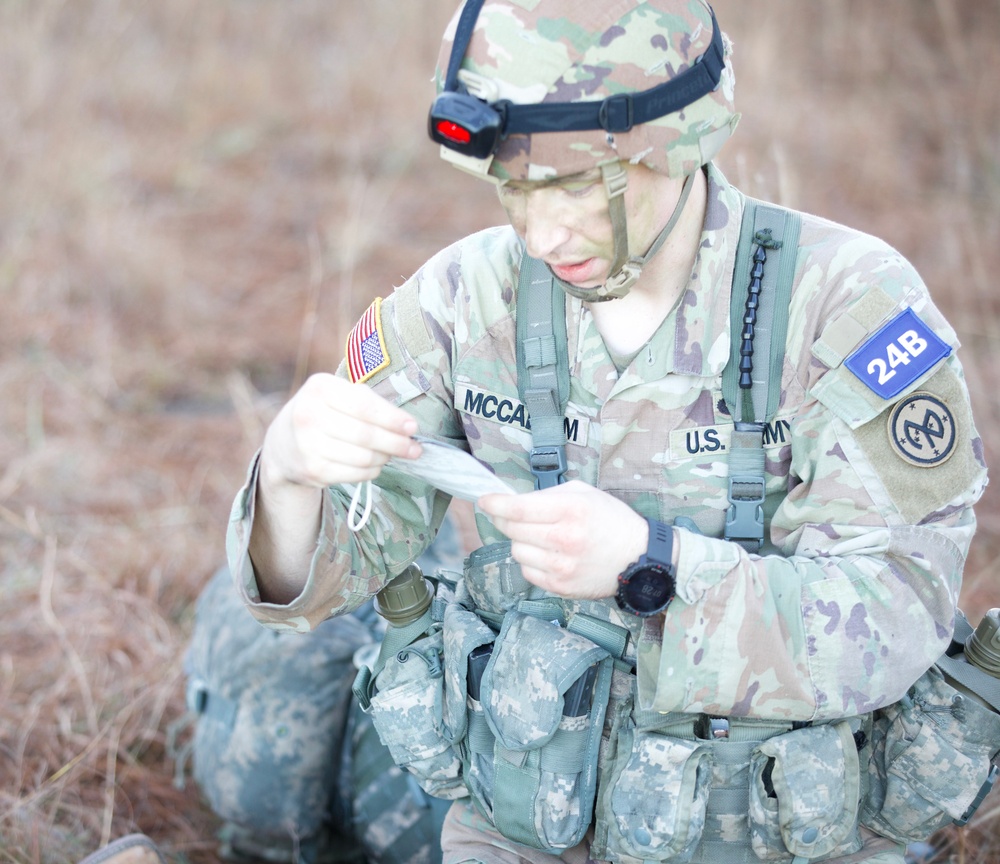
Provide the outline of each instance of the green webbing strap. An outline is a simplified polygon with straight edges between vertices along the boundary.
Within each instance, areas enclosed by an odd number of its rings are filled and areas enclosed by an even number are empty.
[[[623,659],[631,636],[627,629],[606,621],[582,613],[578,613],[570,617],[566,626],[569,631],[585,637],[607,651],[613,658]],[[547,598],[538,600],[521,600],[517,605],[517,611],[542,620],[557,621],[563,626],[566,616],[563,602],[557,598]],[[483,613],[477,609],[477,613],[483,618]]]
[[[729,460],[729,508],[723,536],[753,553],[759,552],[764,539],[765,460],[763,446],[766,424],[776,415],[781,393],[781,377],[787,331],[790,298],[795,269],[800,220],[796,213],[747,198],[734,267],[730,311],[731,353],[722,377],[723,394],[735,425]]]
[[[375,662],[371,668],[363,664],[359,669],[352,687],[355,697],[364,711],[368,712],[370,708],[373,684],[389,658],[408,646],[427,632],[434,620],[432,606],[428,608],[420,618],[403,627],[391,626],[387,627]]]
[[[532,444],[530,466],[539,490],[562,483],[567,465],[565,451],[566,440],[564,419],[569,392],[569,375],[565,321],[565,295],[543,263],[528,256],[526,252],[522,256],[516,303],[517,343],[517,375],[520,398],[528,409],[531,424]]]
[[[1000,713],[1000,680],[971,663],[961,661],[943,654],[937,661],[937,666],[950,677],[990,704],[995,712]]]

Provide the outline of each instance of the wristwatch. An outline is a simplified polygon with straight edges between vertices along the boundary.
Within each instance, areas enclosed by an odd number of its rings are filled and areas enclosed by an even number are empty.
[[[647,550],[636,562],[628,566],[618,577],[619,587],[615,597],[618,607],[640,617],[649,617],[665,610],[675,595],[675,570],[672,564],[673,531],[671,526],[648,518],[649,534]]]

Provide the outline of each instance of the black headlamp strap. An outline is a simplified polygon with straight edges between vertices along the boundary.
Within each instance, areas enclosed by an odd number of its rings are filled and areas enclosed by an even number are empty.
[[[475,28],[475,24],[485,0],[467,0],[459,18],[454,39],[447,72],[443,88],[444,91],[457,91],[458,87],[457,78],[461,63]]]

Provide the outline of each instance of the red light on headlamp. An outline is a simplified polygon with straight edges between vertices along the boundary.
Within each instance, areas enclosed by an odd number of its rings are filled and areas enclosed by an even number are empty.
[[[471,134],[469,130],[450,120],[439,120],[436,125],[438,135],[450,142],[458,144],[469,144],[471,140]]]
[[[450,149],[468,156],[483,159],[495,152],[502,139],[503,116],[496,108],[468,94],[450,91],[440,93],[432,105],[428,120],[428,131],[432,139]]]

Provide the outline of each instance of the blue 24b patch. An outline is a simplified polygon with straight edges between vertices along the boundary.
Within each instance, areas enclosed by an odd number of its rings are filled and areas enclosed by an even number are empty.
[[[883,326],[846,359],[845,366],[877,395],[884,399],[892,399],[951,353],[952,348],[931,330],[910,308],[904,310]]]

